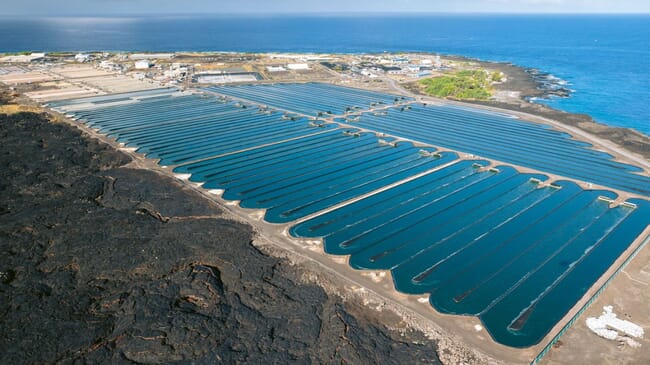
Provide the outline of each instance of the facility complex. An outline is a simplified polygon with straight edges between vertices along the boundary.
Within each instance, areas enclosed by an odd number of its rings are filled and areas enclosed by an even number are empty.
[[[50,103],[51,107],[108,136],[211,191],[219,191],[225,200],[238,202],[241,208],[263,210],[266,222],[288,226],[292,237],[322,238],[326,253],[347,256],[353,269],[389,270],[396,290],[403,293],[425,295],[438,312],[479,317],[494,340],[506,346],[526,348],[539,343],[646,230],[650,213],[650,179],[633,166],[622,164],[563,133],[507,115],[482,110],[416,103],[411,98],[325,84],[310,83],[251,86],[220,86],[192,92],[164,89]]]
[[[218,78],[217,85],[184,89],[131,79],[113,72],[84,66],[1,76],[0,81],[20,78],[58,84],[57,94],[43,96],[36,90],[27,95],[117,146],[156,163],[160,169],[219,198],[256,224],[256,216],[263,217],[262,223],[298,246],[322,245],[321,256],[344,258],[352,271],[382,273],[392,288],[385,296],[415,298],[419,312],[453,317],[455,321],[471,320],[478,332],[484,327],[491,340],[479,344],[536,354],[528,359],[536,362],[599,291],[650,239],[650,178],[644,168],[624,163],[563,131],[504,112],[444,103],[440,101],[317,82],[221,85],[225,75],[216,73],[200,76]]]

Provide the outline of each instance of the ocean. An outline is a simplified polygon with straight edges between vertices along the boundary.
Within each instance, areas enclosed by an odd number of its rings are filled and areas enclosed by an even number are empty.
[[[0,18],[0,52],[37,51],[86,51],[97,50],[120,51],[209,51],[354,53],[394,51],[420,51],[459,55],[495,61],[504,61],[550,73],[562,84],[574,91],[569,98],[554,98],[538,101],[566,111],[587,114],[608,125],[633,128],[650,136],[650,15],[452,15],[444,14],[402,15],[398,14],[382,15],[369,15],[213,16],[78,18],[36,18],[28,19]]]

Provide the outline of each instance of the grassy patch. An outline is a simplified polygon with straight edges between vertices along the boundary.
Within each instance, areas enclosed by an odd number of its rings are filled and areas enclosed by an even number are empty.
[[[493,90],[491,83],[496,81],[500,81],[501,77],[499,73],[490,74],[483,70],[463,70],[450,75],[443,76],[425,79],[419,82],[425,93],[429,95],[440,97],[447,97],[459,99],[487,100],[492,96]]]

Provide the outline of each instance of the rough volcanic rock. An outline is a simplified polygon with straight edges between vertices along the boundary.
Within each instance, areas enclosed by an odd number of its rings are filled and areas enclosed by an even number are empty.
[[[46,115],[23,113],[0,116],[0,251],[0,364],[54,363],[390,363],[438,363],[435,344],[417,333],[399,334],[383,327],[375,314],[363,313],[364,308],[327,295],[319,286],[299,283],[297,268],[258,251],[251,243],[253,232],[249,226],[222,218],[220,208],[166,177],[150,172],[123,167],[131,158],[85,136],[65,124],[48,123]]]

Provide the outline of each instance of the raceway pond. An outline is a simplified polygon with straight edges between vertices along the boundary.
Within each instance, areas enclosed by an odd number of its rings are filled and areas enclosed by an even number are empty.
[[[478,316],[496,342],[515,347],[536,345],[645,229],[650,215],[650,202],[638,198],[626,204],[610,208],[609,199],[616,199],[616,194],[606,190],[584,190],[568,179],[542,185],[546,175],[520,173],[509,163],[643,195],[650,195],[650,178],[640,175],[638,168],[613,161],[611,157],[548,127],[477,109],[417,104],[404,97],[324,84],[247,85],[210,87],[207,93],[189,93],[163,89],[58,102],[49,105],[153,159],[209,189],[221,189],[225,200],[238,201],[242,208],[264,209],[266,222],[289,224],[292,236],[322,238],[326,253],[349,256],[349,264],[356,269],[390,270],[396,289],[404,293],[428,294],[431,305],[443,313]],[[376,135],[367,129],[479,156],[474,159],[462,159],[456,154]],[[319,118],[332,115],[343,123],[361,128],[344,127]],[[504,163],[492,167],[486,159],[494,159]],[[379,112],[363,112],[375,107],[388,108]]]

